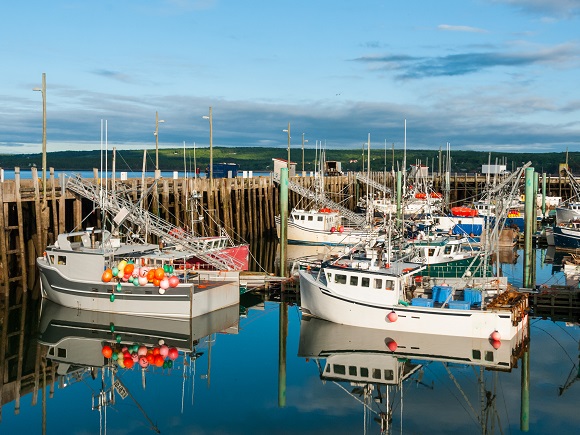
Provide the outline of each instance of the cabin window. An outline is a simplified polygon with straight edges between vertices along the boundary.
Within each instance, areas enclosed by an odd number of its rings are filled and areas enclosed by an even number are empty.
[[[301,217],[300,215],[300,220],[304,221],[305,220],[305,216],[303,214]]]
[[[381,289],[382,287],[382,279],[375,278],[374,281],[374,288],[377,289]]]
[[[435,249],[434,248],[430,248],[429,250],[428,248],[428,256],[434,256],[435,252]]]
[[[360,370],[360,377],[364,378],[368,378],[369,374],[369,369],[365,367],[361,367]]]
[[[353,286],[358,286],[358,277],[356,276],[351,276],[350,279],[350,285]]]
[[[49,258],[50,262],[49,260],[50,264],[55,264],[54,255],[50,255]]]
[[[349,375],[352,376],[357,376],[357,367],[355,366],[349,366]]]
[[[361,286],[364,287],[370,287],[370,278],[366,277],[362,277],[361,280]]]
[[[494,360],[494,357],[493,352],[487,351],[485,353],[485,360],[491,362],[495,361]]]
[[[474,360],[481,360],[481,351],[479,350],[473,349],[472,352],[472,356]]]
[[[308,216],[308,221],[313,221],[313,216]]]
[[[327,273],[327,280],[330,281],[331,281],[331,275],[332,277],[331,273]]]
[[[347,282],[347,276],[342,274],[336,274],[335,277],[335,283],[342,284],[346,284]]]
[[[323,221],[323,217],[322,216],[318,216],[317,218],[318,222],[322,222]]]
[[[59,265],[66,265],[66,256],[61,256],[60,254],[58,257],[57,255],[57,260]]]
[[[344,365],[334,364],[333,367],[333,372],[338,375],[345,375],[346,373],[346,369]]]
[[[374,368],[373,370],[372,368],[372,378],[375,379],[380,380],[381,378],[381,369]]]
[[[445,246],[444,250],[444,254],[448,255],[449,253],[450,255],[452,251],[452,247],[450,246]]]
[[[386,290],[393,290],[394,288],[394,281],[390,280],[385,280],[385,286]]]
[[[393,370],[385,369],[384,372],[384,380],[389,381],[390,381],[394,380],[394,374]]]
[[[57,348],[57,357],[60,358],[66,358],[67,356],[67,352],[66,348]]]

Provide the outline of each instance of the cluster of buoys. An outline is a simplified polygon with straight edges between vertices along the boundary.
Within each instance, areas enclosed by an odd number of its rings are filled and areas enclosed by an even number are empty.
[[[102,275],[102,281],[107,283],[117,279],[116,291],[121,291],[122,286],[120,282],[126,282],[131,283],[135,286],[144,286],[150,283],[159,288],[159,293],[163,294],[167,288],[176,287],[180,282],[178,277],[171,274],[175,271],[172,265],[167,264],[162,267],[154,268],[144,266],[138,267],[131,261],[122,260],[115,267],[106,269]]]
[[[335,227],[333,226],[330,230],[331,233],[334,233],[338,231],[339,233],[343,233],[344,231],[344,227],[345,226],[341,225],[337,227]]]
[[[102,353],[105,358],[112,359],[118,366],[126,369],[130,369],[136,365],[144,369],[151,366],[166,368],[172,368],[174,361],[178,358],[179,354],[178,350],[174,347],[169,347],[160,340],[160,345],[153,347],[149,347],[135,343],[136,344],[130,345],[113,344],[107,343],[102,346]]]

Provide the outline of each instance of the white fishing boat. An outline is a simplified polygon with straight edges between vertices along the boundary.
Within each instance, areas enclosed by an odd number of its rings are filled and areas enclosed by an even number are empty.
[[[417,295],[416,279],[426,266],[422,264],[400,261],[386,262],[380,252],[375,251],[362,257],[355,255],[344,256],[335,261],[323,263],[319,268],[299,270],[302,313],[341,324],[394,331],[480,338],[510,339],[528,325],[528,296],[509,288],[504,291],[487,292],[486,287],[475,283],[489,278],[472,278],[474,287],[433,286]]]
[[[90,228],[85,230],[59,235],[55,243],[47,247],[43,255],[37,258],[43,297],[66,307],[94,311],[155,317],[191,318],[214,310],[238,304],[240,291],[240,272],[236,270],[204,270],[192,267],[186,262],[192,257],[192,253],[184,250],[167,249],[129,237],[124,240],[108,231]]]
[[[580,202],[565,202],[555,207],[556,213],[556,223],[566,223],[571,221],[580,220]]]
[[[110,313],[101,313],[64,307],[47,300],[43,300],[39,325],[39,351],[47,365],[52,368],[54,375],[53,381],[61,388],[86,386],[89,395],[87,404],[92,402],[92,411],[99,411],[100,425],[106,431],[107,423],[115,427],[121,427],[117,420],[122,420],[122,412],[141,412],[152,430],[159,433],[158,425],[147,414],[144,406],[139,403],[139,399],[146,398],[149,404],[152,392],[160,402],[168,399],[155,388],[156,378],[150,381],[147,376],[153,374],[176,375],[183,379],[179,389],[170,394],[183,396],[190,389],[193,396],[196,360],[206,353],[210,365],[210,346],[215,339],[203,340],[216,333],[225,334],[237,334],[239,325],[239,305],[234,305],[190,319],[156,318]],[[107,422],[107,410],[110,406],[115,412],[111,422]],[[148,381],[155,384],[145,392]],[[165,379],[164,386],[176,384]],[[123,407],[123,398],[131,402]],[[141,382],[132,381],[137,375]],[[186,385],[186,379],[190,379],[191,385]],[[84,431],[89,431],[85,422]],[[122,432],[129,428],[124,425]],[[61,433],[63,428],[55,428]],[[159,409],[148,407],[152,411]],[[209,368],[207,377],[209,383]]]
[[[510,340],[494,341],[485,338],[475,339],[468,337],[446,336],[354,327],[338,324],[315,318],[303,317],[300,326],[300,337],[298,356],[316,364],[325,389],[330,389],[339,394],[350,394],[356,402],[361,404],[364,414],[365,430],[373,420],[380,425],[381,433],[395,433],[393,421],[397,410],[401,412],[400,430],[403,434],[403,385],[412,382],[417,387],[434,388],[427,380],[434,367],[429,364],[441,363],[452,380],[452,385],[458,388],[466,402],[471,405],[473,399],[466,396],[458,379],[454,378],[452,370],[461,369],[461,380],[470,373],[474,374],[480,369],[478,383],[483,390],[483,395],[491,398],[483,404],[486,413],[492,411],[494,394],[486,394],[486,374],[496,372],[506,372],[515,367],[520,356],[527,347],[528,339],[526,329]],[[471,407],[460,401],[459,408],[475,414],[469,416],[477,419],[480,415]],[[482,396],[478,393],[474,402],[477,403]]]
[[[287,230],[287,234],[288,242],[294,244],[300,244],[334,246],[352,246],[363,242],[376,240],[380,235],[385,233],[379,227],[370,229],[365,229],[358,226],[349,226],[340,212],[329,208],[321,208],[308,210],[298,209],[293,209],[288,219]],[[276,215],[276,224],[277,234],[280,239],[280,218]]]

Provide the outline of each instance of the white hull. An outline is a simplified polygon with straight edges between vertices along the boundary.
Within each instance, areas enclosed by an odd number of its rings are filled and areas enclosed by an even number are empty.
[[[301,244],[336,246],[353,246],[362,242],[372,240],[378,237],[378,232],[354,230],[347,228],[342,231],[330,231],[318,230],[304,227],[289,221],[287,229],[288,243]],[[276,224],[278,237],[280,237],[280,228],[279,219],[277,219]]]
[[[574,203],[567,206],[562,206],[556,207],[556,223],[567,223],[571,221],[580,220],[580,204]]]
[[[127,282],[121,284],[121,290],[117,291],[117,283],[105,283],[100,280],[80,279],[67,277],[55,266],[48,264],[45,257],[38,257],[37,262],[40,273],[42,296],[64,307],[102,312],[153,317],[190,318],[239,303],[239,272],[223,272],[215,271],[201,272],[188,283],[179,284],[176,288],[168,288],[164,294],[159,293],[159,288],[150,284],[143,286],[136,286]],[[114,301],[110,300],[114,293]]]
[[[301,306],[304,314],[310,315],[337,323],[368,328],[416,333],[483,338],[488,338],[496,330],[502,339],[509,340],[525,328],[528,320],[526,313],[522,313],[523,318],[513,326],[512,313],[508,310],[470,310],[408,306],[401,304],[390,304],[379,296],[375,296],[371,299],[362,294],[358,300],[346,291],[342,294],[315,280],[311,273],[300,270],[300,284]],[[398,317],[396,321],[389,321],[388,316],[394,310]],[[384,291],[385,300],[389,291]]]
[[[428,334],[420,334],[380,329],[359,328],[335,323],[311,317],[304,317],[301,321],[299,346],[298,355],[302,357],[317,358],[328,358],[342,355],[349,359],[358,354],[365,356],[379,353],[395,359],[400,358],[409,358],[430,361],[451,362],[506,369],[512,367],[512,357],[518,347],[527,339],[527,330],[523,328],[522,333],[511,340],[503,340],[500,347],[494,348],[488,339],[475,339],[471,337],[443,336]],[[493,353],[493,357],[488,356]]]

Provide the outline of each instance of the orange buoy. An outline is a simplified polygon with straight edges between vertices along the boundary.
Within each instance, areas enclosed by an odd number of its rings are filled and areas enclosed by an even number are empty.
[[[102,281],[105,282],[109,282],[112,280],[113,276],[112,270],[108,268],[108,269],[105,270],[102,275]]]

